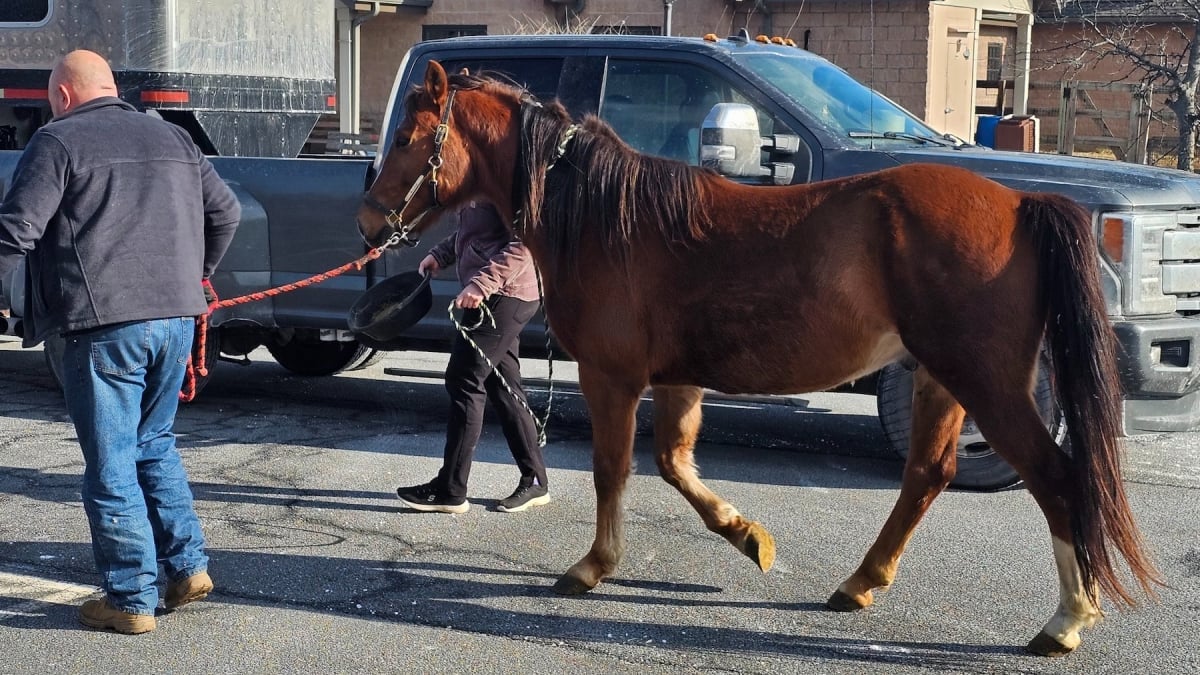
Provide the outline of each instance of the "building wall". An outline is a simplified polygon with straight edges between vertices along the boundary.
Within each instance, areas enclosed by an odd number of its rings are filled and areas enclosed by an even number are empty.
[[[395,14],[384,14],[363,24],[361,30],[362,57],[361,96],[364,118],[377,121],[382,119],[396,72],[407,49],[422,39],[422,26],[486,26],[487,35],[565,31],[560,28],[565,22],[575,30],[583,30],[594,25],[663,28],[665,16],[662,0],[588,0],[582,3],[584,9],[576,19],[563,16],[568,5],[549,3],[543,0],[438,0],[427,11],[401,8]],[[672,33],[676,35],[701,36],[707,33],[729,34],[734,19],[724,0],[678,0],[672,13]]]
[[[754,21],[764,22],[778,34],[790,36],[799,44],[835,63],[919,117],[924,117],[928,66],[927,47],[930,23],[929,0],[840,0],[835,2],[814,1],[801,4],[798,12],[796,3],[767,3],[768,8],[775,4],[776,10],[769,16],[757,16],[752,12],[739,13],[738,18],[744,17],[742,25],[755,25]]]

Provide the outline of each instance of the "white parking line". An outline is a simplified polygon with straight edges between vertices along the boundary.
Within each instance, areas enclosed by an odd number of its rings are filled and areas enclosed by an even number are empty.
[[[15,617],[44,616],[46,604],[56,604],[65,605],[76,604],[82,599],[100,591],[98,587],[61,582],[37,576],[0,571],[0,623]]]

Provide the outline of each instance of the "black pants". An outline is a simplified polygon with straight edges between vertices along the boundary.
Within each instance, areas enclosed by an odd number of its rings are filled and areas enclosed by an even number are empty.
[[[439,471],[438,484],[449,497],[466,498],[468,480],[474,452],[482,430],[485,400],[490,400],[499,418],[504,435],[521,474],[521,479],[527,481],[535,479],[542,485],[548,485],[543,457],[538,443],[537,430],[533,417],[522,403],[528,401],[522,385],[518,353],[520,332],[537,311],[538,303],[497,295],[487,300],[496,324],[493,328],[487,321],[469,333],[471,337],[495,367],[494,371],[476,350],[460,334],[456,334],[445,376],[445,385],[451,400],[443,468]],[[463,324],[469,326],[477,322],[480,310],[465,312]],[[496,375],[502,376],[518,398],[509,393]]]

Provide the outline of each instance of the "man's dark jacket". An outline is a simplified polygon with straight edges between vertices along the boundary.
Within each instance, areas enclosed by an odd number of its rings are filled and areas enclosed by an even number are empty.
[[[200,281],[212,274],[232,239],[241,215],[237,199],[183,129],[139,111],[116,97],[92,100],[40,128],[29,141],[15,170],[13,183],[0,204],[0,280],[6,280],[23,255],[28,254],[24,311],[26,347],[38,343],[47,336],[124,322],[203,314],[207,308]]]

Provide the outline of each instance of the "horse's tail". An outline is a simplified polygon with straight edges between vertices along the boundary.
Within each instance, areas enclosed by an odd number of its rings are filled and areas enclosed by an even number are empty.
[[[1101,289],[1098,253],[1089,213],[1073,200],[1054,194],[1029,194],[1021,201],[1022,221],[1035,236],[1039,254],[1040,295],[1047,300],[1046,338],[1051,350],[1056,391],[1065,416],[1069,439],[1070,525],[1083,586],[1093,595],[1097,588],[1121,604],[1134,605],[1133,594],[1122,584],[1114,567],[1116,554],[1122,556],[1134,578],[1147,595],[1154,597],[1153,586],[1164,582],[1149,557],[1127,501],[1122,472],[1119,441],[1121,412],[1115,336],[1108,318]]]

